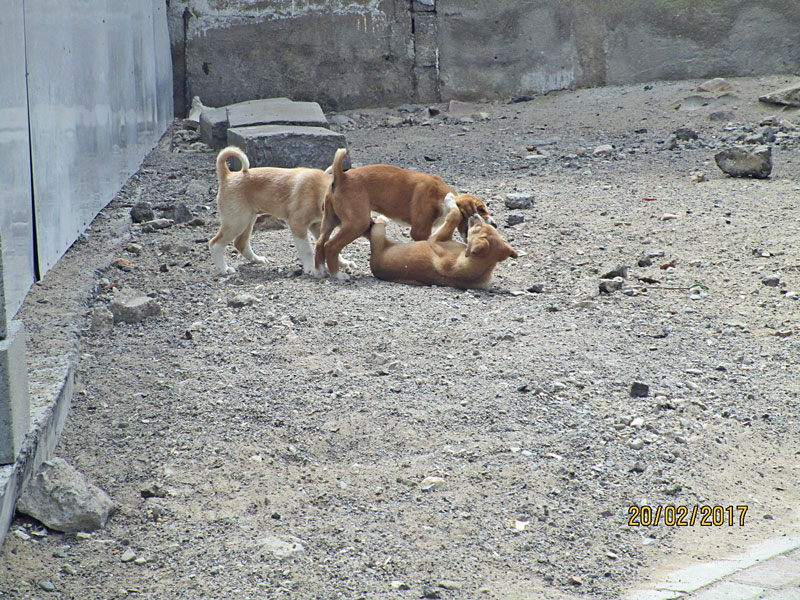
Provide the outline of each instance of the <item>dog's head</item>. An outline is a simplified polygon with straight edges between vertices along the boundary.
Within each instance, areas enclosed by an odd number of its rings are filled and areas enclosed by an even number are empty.
[[[486,222],[482,216],[475,214],[468,219],[467,247],[465,253],[466,257],[475,257],[500,262],[508,258],[518,258],[517,252],[502,238],[493,225]]]
[[[495,227],[495,222],[492,218],[486,205],[480,198],[470,194],[461,194],[455,197],[455,204],[463,216],[458,228],[461,235],[464,240],[468,240],[468,228],[469,230],[468,220],[475,215],[479,216],[486,222]]]

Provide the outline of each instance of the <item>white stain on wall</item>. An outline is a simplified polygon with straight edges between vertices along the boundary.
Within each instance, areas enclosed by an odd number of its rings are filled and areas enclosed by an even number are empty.
[[[186,33],[187,40],[204,35],[211,30],[235,26],[296,18],[313,14],[338,15],[358,15],[358,31],[373,33],[386,27],[387,16],[380,8],[381,0],[365,0],[361,2],[347,2],[338,0],[172,0],[171,13],[188,11],[190,16]]]

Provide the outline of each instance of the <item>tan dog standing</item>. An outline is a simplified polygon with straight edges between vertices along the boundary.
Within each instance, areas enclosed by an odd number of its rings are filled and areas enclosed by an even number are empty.
[[[269,214],[287,222],[294,238],[297,252],[305,273],[321,277],[325,273],[314,268],[313,253],[308,237],[309,229],[318,237],[325,194],[332,180],[331,176],[319,169],[301,168],[290,169],[267,167],[250,168],[248,159],[244,152],[236,147],[230,146],[220,151],[215,162],[219,184],[217,199],[221,224],[218,232],[208,244],[218,274],[234,273],[235,269],[227,264],[225,258],[225,248],[232,240],[237,250],[249,261],[266,265],[266,258],[255,254],[250,243],[251,232],[257,217],[263,214]],[[226,161],[231,157],[237,158],[243,164],[240,171],[229,171]]]
[[[315,268],[320,271],[326,261],[330,275],[347,280],[347,274],[339,271],[339,254],[345,246],[364,234],[370,225],[372,211],[378,212],[392,220],[411,226],[411,237],[415,240],[427,240],[434,229],[442,224],[452,208],[457,208],[461,218],[457,226],[465,240],[467,235],[467,219],[476,214],[493,223],[484,202],[471,194],[457,195],[440,177],[382,164],[363,166],[343,172],[342,166],[347,150],[340,149],[336,151],[332,167],[334,181],[325,197],[323,221],[315,250]],[[330,237],[336,226],[340,228],[336,235]]]
[[[454,207],[447,215],[445,222],[428,240],[405,243],[394,242],[387,239],[385,233],[385,220],[379,218],[365,235],[369,237],[371,248],[370,267],[375,277],[394,282],[416,285],[439,285],[465,289],[489,287],[496,264],[508,258],[518,258],[517,252],[500,236],[494,226],[485,222],[481,216],[475,215],[469,218],[469,228],[466,244],[450,239],[463,217],[458,208]]]

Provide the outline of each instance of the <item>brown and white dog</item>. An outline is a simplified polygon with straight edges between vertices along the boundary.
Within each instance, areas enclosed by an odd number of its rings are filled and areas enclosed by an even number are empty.
[[[335,154],[332,168],[334,180],[325,198],[321,231],[315,247],[315,268],[321,272],[326,261],[330,276],[347,279],[347,274],[339,271],[339,254],[344,247],[362,235],[370,227],[371,211],[376,211],[394,221],[411,226],[411,237],[415,240],[427,240],[433,230],[441,225],[452,208],[457,208],[461,218],[457,226],[463,237],[467,238],[467,219],[476,214],[493,223],[485,203],[475,196],[468,194],[457,195],[440,177],[382,164],[370,165],[343,171],[342,164],[346,155],[346,149],[338,149]],[[332,232],[338,225],[340,230],[331,238]]]
[[[217,272],[222,275],[235,272],[225,261],[225,248],[232,240],[237,250],[249,261],[264,264],[267,259],[253,252],[250,242],[252,228],[259,215],[268,214],[287,222],[294,238],[297,252],[305,273],[321,277],[325,273],[314,268],[313,252],[308,237],[309,230],[318,238],[322,217],[322,207],[325,195],[332,180],[331,175],[319,169],[303,168],[290,169],[267,167],[250,168],[246,154],[238,148],[231,146],[220,151],[216,160],[216,168],[219,184],[217,200],[221,224],[218,232],[208,244]],[[226,161],[231,157],[237,158],[243,164],[240,171],[229,171]]]
[[[428,240],[405,243],[399,243],[388,240],[385,234],[385,220],[379,218],[364,235],[369,238],[371,247],[370,267],[375,277],[390,281],[415,285],[438,285],[466,289],[489,287],[496,264],[510,257],[517,258],[518,254],[500,235],[495,228],[478,215],[474,215],[468,219],[469,230],[466,244],[450,239],[463,218],[459,209],[454,206],[447,215],[444,223]]]

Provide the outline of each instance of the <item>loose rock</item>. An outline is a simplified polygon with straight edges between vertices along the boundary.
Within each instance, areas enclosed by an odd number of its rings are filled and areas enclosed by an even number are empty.
[[[141,223],[155,219],[155,213],[150,203],[148,202],[137,202],[131,209],[130,214],[131,218],[134,223]]]
[[[723,150],[715,155],[715,161],[720,169],[731,176],[738,177],[766,178],[770,175],[773,165],[771,148],[766,146],[758,146],[752,149],[738,146]]]
[[[505,204],[506,207],[513,210],[528,209],[532,207],[534,202],[534,197],[532,193],[522,193],[514,192],[506,195]]]
[[[150,316],[158,316],[161,312],[161,307],[154,299],[147,296],[137,296],[127,299],[116,299],[110,304],[109,309],[113,316],[113,322],[116,323],[124,322],[130,324],[140,323]]]
[[[83,531],[91,531],[104,527],[109,516],[114,507],[114,503],[104,491],[90,483],[83,474],[79,472],[61,458],[54,458],[43,462],[38,473],[30,482],[17,503],[17,510],[38,520],[51,529],[68,533]]]

